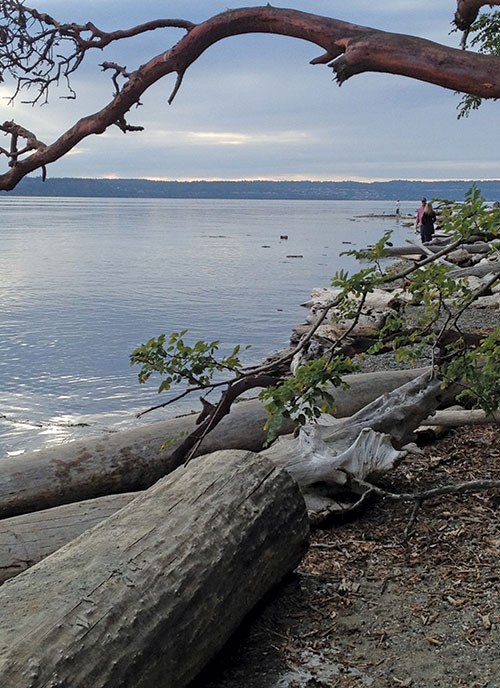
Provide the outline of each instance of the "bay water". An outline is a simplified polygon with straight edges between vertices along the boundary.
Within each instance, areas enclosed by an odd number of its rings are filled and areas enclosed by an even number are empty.
[[[157,396],[158,379],[139,386],[136,369],[130,366],[130,353],[153,336],[188,329],[184,339],[189,345],[200,339],[221,341],[221,351],[226,354],[237,344],[252,345],[242,356],[247,364],[260,363],[268,354],[287,346],[293,326],[303,322],[306,312],[300,305],[309,299],[312,287],[329,286],[332,275],[341,268],[353,272],[360,268],[355,258],[338,255],[343,251],[375,243],[385,231],[392,230],[395,245],[415,236],[394,213],[395,203],[379,201],[309,201],[10,197],[3,194],[0,198],[1,238],[0,263],[0,457],[144,424],[199,408],[196,397],[136,420],[137,412],[168,399],[168,395]],[[401,214],[417,212],[418,201],[401,203]]]

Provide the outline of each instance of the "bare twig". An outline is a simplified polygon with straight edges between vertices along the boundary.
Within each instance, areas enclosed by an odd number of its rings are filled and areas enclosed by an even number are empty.
[[[456,483],[433,488],[419,492],[409,493],[394,493],[362,480],[352,478],[351,484],[364,489],[385,499],[400,502],[412,502],[414,503],[411,515],[403,534],[404,539],[407,539],[415,522],[418,511],[424,501],[440,496],[470,493],[478,493],[493,489],[497,490],[500,489],[500,480],[481,479]]]

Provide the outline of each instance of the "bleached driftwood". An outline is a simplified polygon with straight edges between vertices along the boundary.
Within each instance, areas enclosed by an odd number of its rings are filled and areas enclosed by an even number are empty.
[[[471,275],[479,277],[485,277],[488,275],[500,274],[500,262],[495,262],[485,261],[473,266],[453,269],[449,271],[448,276],[454,278],[458,278]]]
[[[396,306],[399,299],[399,294],[395,291],[388,291],[381,289],[374,289],[373,291],[366,294],[363,305],[365,311],[378,310],[382,310]],[[314,288],[311,293],[311,300],[301,305],[310,308],[313,316],[326,304],[333,301],[343,290],[331,288]],[[355,306],[359,303],[360,299],[359,295],[351,294],[349,298]],[[332,314],[336,313],[335,309]]]
[[[457,265],[461,266],[465,264],[470,260],[471,254],[462,247],[451,252],[447,256],[447,261]]]
[[[494,293],[494,294],[482,296],[477,298],[474,302],[474,307],[479,308],[487,308],[496,309],[500,308],[500,293]]]
[[[163,422],[150,424],[138,430],[129,430],[98,438],[77,442],[24,455],[4,458],[0,462],[0,516],[7,517],[104,495],[145,489],[174,468],[171,459],[172,448],[160,452],[163,441],[177,437],[182,432],[192,432],[198,416],[188,416]],[[263,427],[268,417],[262,404],[256,400],[235,404],[231,412],[207,437],[198,453],[208,453],[221,449],[239,448],[257,451],[263,447],[267,434]],[[351,388],[347,390],[333,389],[337,416],[349,416],[384,392],[388,392],[420,374],[422,369],[351,375],[345,378]],[[285,421],[281,429],[282,433],[291,432],[294,428],[292,421]]]
[[[422,422],[422,425],[435,425],[443,427],[460,427],[463,425],[472,425],[481,424],[500,423],[500,411],[492,414],[487,414],[481,410],[468,410],[451,408],[437,411]]]
[[[303,492],[310,511],[339,510],[336,496],[354,483],[356,489],[356,481],[371,479],[390,470],[406,454],[402,448],[411,438],[414,431],[419,425],[442,401],[442,392],[440,380],[430,379],[430,373],[424,373],[420,377],[385,395],[381,396],[348,419],[337,419],[329,425],[309,425],[301,428],[298,437],[285,436],[262,453],[278,465],[282,466],[294,476]],[[320,490],[315,488],[321,483]]]
[[[419,427],[415,430],[416,438],[419,443],[429,443],[438,439],[447,433],[452,426],[439,423],[439,418],[442,411],[436,411],[434,414],[423,420]],[[446,409],[445,413],[449,416],[451,412],[455,413],[464,411],[463,406],[455,405]]]
[[[171,474],[105,521],[0,588],[0,675],[3,688],[158,688],[183,688],[225,643],[248,612],[278,581],[298,564],[307,547],[308,523],[303,498],[291,477],[264,458],[244,451],[218,452]]]
[[[373,311],[369,313],[362,313],[355,319],[344,319],[321,325],[316,329],[316,336],[332,341],[336,341],[338,339],[348,331],[351,337],[358,337],[375,336],[384,325],[389,314],[394,311],[388,309],[385,311]]]
[[[346,474],[356,475],[358,479],[373,478],[378,473],[389,470],[402,453],[394,449],[390,443],[388,435],[370,430],[370,425],[378,423],[377,427],[394,434],[399,444],[402,440],[392,427],[389,419],[381,426],[381,421],[388,413],[388,400],[401,407],[401,392],[384,397],[382,405],[379,400],[367,414],[363,412],[355,414],[345,421],[327,415],[319,419],[321,423],[330,422],[327,429],[320,429],[316,426],[307,426],[302,429],[297,440],[280,443],[278,448],[292,451],[285,461],[278,459],[278,463],[293,474],[304,493],[310,511],[317,511],[324,506],[324,496],[314,483],[324,481],[327,475],[329,485],[335,477],[335,485],[345,487],[347,483]],[[133,498],[134,494],[109,496],[45,510],[0,521],[0,581],[8,579],[37,562],[81,533],[123,506]],[[414,390],[402,393],[409,400],[415,396]],[[276,447],[266,451],[274,462]],[[330,442],[322,436],[333,434],[336,439]],[[303,459],[296,464],[295,458],[299,452]],[[342,508],[348,508],[350,503],[342,501]],[[403,411],[414,413],[409,405]],[[398,415],[395,423],[399,426],[401,421]],[[375,374],[374,381],[381,377]]]
[[[134,499],[140,493],[126,493],[106,496],[0,520],[0,584],[26,570],[77,537],[85,531],[104,520]]]

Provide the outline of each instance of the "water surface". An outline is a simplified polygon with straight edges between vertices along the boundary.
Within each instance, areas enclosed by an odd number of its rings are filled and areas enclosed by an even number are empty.
[[[257,363],[273,351],[287,346],[292,327],[305,319],[300,304],[308,299],[313,286],[327,286],[338,268],[354,271],[359,267],[353,258],[339,256],[339,252],[373,243],[388,229],[394,230],[395,244],[411,235],[395,218],[369,216],[395,212],[392,202],[46,198],[0,196],[1,227],[0,286],[2,313],[0,328],[0,457],[168,417],[179,412],[179,405],[137,421],[134,413],[165,399],[157,396],[155,382],[139,386],[136,369],[130,367],[129,356],[134,348],[161,333],[188,329],[187,341],[220,339],[225,353],[238,343],[253,345],[245,355],[247,363]],[[402,213],[415,211],[419,203],[401,203]],[[196,400],[186,400],[180,410],[186,412],[197,407]]]

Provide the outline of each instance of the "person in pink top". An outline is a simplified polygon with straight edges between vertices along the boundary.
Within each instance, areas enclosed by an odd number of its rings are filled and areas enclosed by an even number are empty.
[[[420,233],[422,236],[422,219],[425,209],[427,202],[427,200],[424,196],[421,200],[421,207],[418,209],[416,218],[415,227],[415,231]]]

